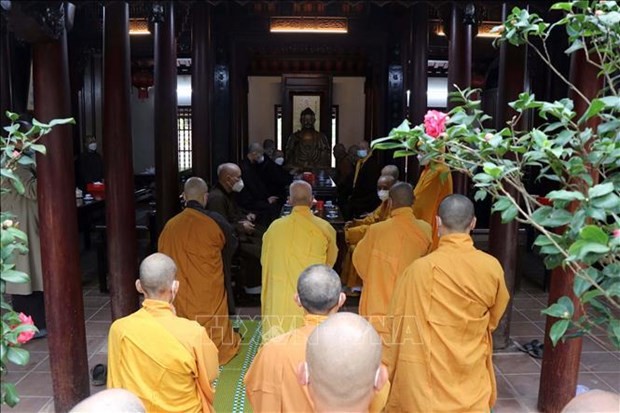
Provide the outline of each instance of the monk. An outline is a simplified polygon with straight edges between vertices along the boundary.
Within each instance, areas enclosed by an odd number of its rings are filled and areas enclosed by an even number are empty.
[[[319,324],[326,320],[328,316],[337,312],[345,302],[346,296],[341,291],[340,279],[337,273],[327,265],[317,264],[306,268],[301,274],[297,282],[297,293],[294,297],[294,303],[302,309],[304,326],[274,338],[263,345],[254,359],[245,377],[246,392],[253,410],[257,412],[309,412],[314,410],[306,388],[298,384],[296,377],[298,365],[305,360],[306,344],[309,336]]]
[[[355,248],[358,243],[364,236],[370,225],[383,221],[389,217],[391,209],[389,198],[389,190],[396,181],[391,175],[381,175],[377,181],[377,196],[381,199],[381,203],[372,213],[361,219],[356,219],[348,222],[345,226],[345,238],[348,249],[343,261],[342,278],[347,287],[347,293],[351,295],[360,295],[354,291],[361,289],[362,282],[352,263],[352,255]]]
[[[306,351],[306,363],[300,366],[298,378],[299,382],[306,386],[315,407],[314,412],[322,413],[331,412],[369,412],[369,408],[387,382],[387,370],[381,363],[381,340],[370,324],[360,316],[352,313],[339,313],[331,316],[323,323],[315,329],[308,339]]]
[[[385,221],[371,225],[363,239],[359,243],[353,252],[353,263],[364,284],[359,305],[359,314],[370,321],[382,338],[385,343],[389,341],[388,330],[385,321],[390,300],[394,292],[395,284],[409,265],[417,259],[427,254],[430,250],[432,239],[431,226],[424,221],[417,219],[411,210],[414,202],[412,185],[402,182],[396,184],[390,189],[391,217]]]
[[[453,192],[453,187],[452,178],[449,167],[440,159],[424,160],[419,154],[420,163],[424,168],[414,190],[415,203],[413,207],[413,211],[416,217],[425,221],[432,226],[433,236],[433,250],[437,248],[439,240],[436,219],[437,211],[442,200]]]
[[[229,258],[236,247],[236,240],[233,235],[233,229],[223,217],[217,213],[205,210],[208,197],[208,189],[206,183],[200,177],[191,177],[185,183],[183,197],[186,202],[186,209],[167,222],[160,236],[158,246],[159,251],[172,257],[178,265],[178,275],[181,285],[174,304],[178,315],[196,321],[203,326],[219,350],[219,364],[227,364],[239,351],[240,336],[233,331],[228,309],[228,293],[225,285],[224,262],[224,255]]]
[[[108,389],[99,392],[85,399],[70,410],[70,413],[108,413],[112,412],[135,413],[146,413],[145,407],[139,398],[127,390],[121,389]]]
[[[381,171],[381,175],[390,176],[392,176],[397,182],[400,178],[400,174],[398,166],[391,164],[383,167]]]
[[[176,265],[170,257],[160,253],[156,253],[149,256],[141,263],[136,288],[145,298],[141,309],[131,315],[117,320],[111,325],[108,340],[108,364],[107,387],[127,389],[140,398],[147,411],[186,412],[213,412],[214,391],[211,384],[218,377],[218,350],[202,326],[195,322],[176,316],[172,303],[179,289],[179,283],[176,279]]]
[[[370,150],[369,143],[365,140],[358,143],[357,158],[353,181],[353,187],[351,195],[349,199],[349,206],[353,217],[360,217],[375,210],[380,203],[380,200],[374,190],[375,184],[380,175],[380,168],[377,157],[378,156],[374,156],[374,151]]]
[[[292,299],[296,292],[296,287],[299,276],[304,269],[313,264],[325,264],[332,267],[336,261],[338,250],[336,243],[336,233],[333,227],[326,221],[313,215],[310,209],[313,199],[311,186],[307,182],[298,180],[292,183],[289,190],[289,201],[293,208],[290,215],[275,220],[270,226],[264,236],[261,260],[262,266],[262,302],[261,311],[263,327],[263,342],[278,335],[303,326],[303,310],[295,304]]]
[[[496,401],[496,389],[492,358],[492,334],[501,319],[509,300],[501,265],[495,258],[475,248],[470,233],[476,222],[473,203],[466,197],[456,194],[445,198],[440,205],[437,218],[440,240],[437,250],[412,262],[396,285],[388,312],[388,320],[391,336],[383,359],[389,369],[392,388],[385,412],[488,412]]]

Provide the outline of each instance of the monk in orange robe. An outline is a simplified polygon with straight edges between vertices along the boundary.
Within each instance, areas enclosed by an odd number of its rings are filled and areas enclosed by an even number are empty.
[[[495,258],[475,248],[469,232],[475,227],[474,205],[467,197],[456,194],[444,198],[438,212],[438,226],[441,239],[437,250],[413,262],[397,283],[388,312],[388,322],[391,338],[384,356],[384,361],[388,367],[392,386],[385,412],[488,412],[494,405],[496,398],[496,388],[492,357],[493,350],[492,335],[506,308],[509,298],[501,265]]]
[[[388,331],[385,321],[389,304],[397,281],[402,275],[405,269],[415,260],[427,254],[430,250],[432,240],[431,227],[428,223],[416,218],[412,211],[412,206],[414,202],[412,185],[402,182],[396,184],[390,189],[391,217],[385,221],[371,225],[366,234],[356,247],[353,254],[353,263],[364,284],[359,305],[359,314],[369,320],[385,342],[389,340]]]
[[[117,320],[111,325],[108,340],[108,363],[107,388],[127,389],[140,398],[147,412],[164,412],[213,413],[214,390],[212,384],[219,374],[218,363],[218,350],[202,326],[195,322],[176,316],[172,302],[179,289],[179,281],[175,280],[177,268],[172,258],[160,253],[155,253],[146,258],[140,265],[140,278],[136,282],[136,288],[145,298],[141,309],[131,315]]]
[[[453,186],[451,173],[449,167],[441,160],[421,161],[424,168],[416,185],[414,191],[415,202],[413,208],[414,215],[418,218],[424,220],[432,226],[433,240],[432,250],[436,249],[439,241],[439,237],[437,233],[437,225],[435,217],[441,201],[447,196],[453,193]]]
[[[386,367],[381,362],[381,347],[380,338],[374,329],[365,319],[354,313],[341,312],[331,316],[313,331],[307,342],[306,351],[306,363],[300,365],[299,370],[298,381],[307,387],[314,406],[314,412],[320,413],[335,412],[373,412],[377,401],[381,396],[388,383]]]
[[[345,226],[345,238],[348,248],[342,266],[342,279],[344,284],[351,290],[362,286],[362,282],[352,262],[352,257],[355,247],[364,236],[370,225],[383,221],[390,217],[391,206],[389,200],[389,190],[397,180],[391,175],[381,175],[377,182],[377,195],[381,200],[381,204],[372,213],[361,219],[355,219],[349,222]]]
[[[229,317],[227,295],[224,272],[224,256],[230,256],[236,247],[236,240],[233,235],[233,229],[223,217],[217,213],[205,210],[208,194],[207,184],[201,178],[193,177],[186,181],[183,195],[186,202],[185,210],[168,221],[160,236],[158,246],[159,251],[168,255],[174,259],[178,267],[178,275],[181,285],[174,304],[178,315],[195,321],[204,326],[209,335],[218,348],[220,364],[225,364],[235,356],[239,349],[240,337],[238,333],[234,332]]]

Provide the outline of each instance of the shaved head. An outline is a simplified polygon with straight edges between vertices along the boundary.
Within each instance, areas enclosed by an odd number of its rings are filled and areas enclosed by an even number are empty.
[[[312,191],[312,187],[305,181],[300,180],[296,180],[291,184],[289,188],[290,204],[293,206],[311,206],[313,198]]]
[[[343,411],[355,411],[352,409],[367,409],[374,394],[374,390],[377,385],[381,360],[381,340],[375,330],[364,318],[352,313],[336,313],[330,317],[316,328],[308,339],[306,350],[308,381],[309,390],[318,412],[322,410]]]
[[[123,389],[108,389],[99,392],[82,401],[70,410],[70,413],[108,413],[113,412],[136,413],[145,413],[146,409],[140,399],[132,393]]]
[[[392,186],[389,195],[392,201],[392,209],[404,207],[412,207],[414,202],[413,187],[409,184],[404,182],[400,182]]]
[[[256,142],[252,142],[254,143],[250,143],[248,147],[248,153],[258,153],[262,154],[264,152],[263,147],[260,143]]]
[[[222,180],[221,179],[237,173],[237,171],[240,175],[241,171],[241,170],[239,166],[233,163],[225,163],[220,165],[219,165],[217,169],[218,179]]]
[[[150,296],[157,296],[170,289],[172,284],[175,279],[177,268],[173,260],[168,256],[162,253],[155,253],[150,255],[142,261],[139,271],[140,279],[139,279],[142,289]]]
[[[608,413],[616,413],[620,411],[620,395],[602,390],[594,389],[581,394],[572,399],[563,409],[561,413],[587,413],[591,412]]]
[[[384,175],[391,176],[396,180],[398,180],[400,175],[398,167],[395,165],[387,165],[381,169],[381,175]]]
[[[206,183],[202,178],[198,177],[191,177],[185,182],[184,189],[184,196],[187,201],[192,200],[204,203],[204,198],[208,191],[208,187]]]
[[[441,225],[446,228],[449,232],[467,232],[471,224],[475,217],[474,210],[474,205],[470,199],[460,194],[453,194],[444,198],[439,207],[438,211],[438,215],[441,219]]]
[[[342,290],[340,278],[336,272],[328,266],[321,264],[317,264],[306,268],[301,274],[297,283],[297,292],[301,303],[303,307],[308,313],[313,314],[325,315],[339,303],[340,295]]]
[[[359,148],[359,146],[355,144],[353,144],[348,148],[347,153],[352,156],[356,156],[357,155],[357,151]]]
[[[365,140],[363,140],[358,143],[358,147],[359,149],[363,149],[368,150],[369,148],[369,142]]]
[[[384,189],[384,190],[388,190],[393,186],[396,181],[392,176],[386,175],[381,175],[378,179],[377,183],[377,187],[379,190]]]

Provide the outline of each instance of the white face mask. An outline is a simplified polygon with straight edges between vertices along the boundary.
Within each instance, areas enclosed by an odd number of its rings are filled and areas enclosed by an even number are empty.
[[[389,197],[389,190],[379,190],[377,193],[378,196],[381,201],[386,201]]]
[[[97,147],[97,143],[89,143],[88,146],[87,146],[90,151],[96,151]]]
[[[264,162],[264,155],[261,155],[260,157],[256,159],[256,161],[259,165],[260,164]]]
[[[240,192],[242,191],[244,187],[244,183],[242,179],[239,180],[239,181],[235,183],[232,187],[232,190],[235,192]]]
[[[278,165],[282,166],[284,162],[284,158],[280,157],[277,158],[273,161]]]
[[[358,157],[363,158],[364,158],[368,155],[368,151],[366,150],[358,150],[357,153]]]

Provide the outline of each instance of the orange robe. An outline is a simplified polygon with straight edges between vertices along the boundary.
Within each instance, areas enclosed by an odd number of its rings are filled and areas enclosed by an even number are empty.
[[[336,233],[333,227],[326,221],[313,215],[309,207],[305,206],[295,206],[290,215],[275,220],[264,234],[261,257],[262,271],[261,311],[263,330],[263,342],[280,334],[290,331],[303,325],[303,311],[294,301],[299,276],[308,266],[316,264],[324,264],[332,267],[336,260],[338,252],[336,242]]]
[[[413,209],[415,216],[427,222],[432,226],[433,242],[432,250],[436,249],[439,241],[437,230],[436,216],[441,201],[447,196],[453,193],[453,186],[451,173],[449,168],[445,163],[431,161],[424,169],[421,174],[419,180],[414,189],[414,193],[415,199]]]
[[[195,322],[176,316],[168,302],[149,299],[143,301],[142,309],[126,317],[117,320],[111,325],[108,340],[108,363],[107,388],[122,388],[130,391],[140,398],[148,412],[181,412],[186,413],[213,412],[214,391],[210,384],[218,377],[218,350],[200,325]]]
[[[309,337],[317,326],[325,320],[328,316],[305,314],[303,318],[304,326],[276,337],[264,344],[256,355],[244,378],[247,395],[253,410],[257,412],[313,412],[314,408],[306,386],[299,385],[297,378],[297,367],[306,360],[306,345]],[[370,412],[380,412],[385,405],[389,389],[389,382],[374,398],[370,407]]]
[[[341,280],[350,288],[362,286],[362,281],[352,262],[352,256],[356,246],[366,233],[370,225],[383,221],[390,217],[390,203],[384,200],[377,209],[362,219],[352,221],[349,225],[345,227],[345,238],[347,245],[347,252],[342,263]]]
[[[192,208],[186,208],[185,210],[168,221],[160,236],[158,246],[159,251],[171,257],[177,265],[177,278],[180,282],[178,291],[174,304],[178,315],[195,321],[204,326],[209,335],[218,348],[220,364],[225,364],[233,358],[239,350],[240,336],[234,332],[228,314],[227,294],[225,289],[222,253],[226,240],[222,231],[216,222],[208,216]]]
[[[403,207],[392,210],[390,219],[370,226],[364,238],[359,242],[353,254],[353,263],[363,281],[364,285],[359,304],[359,314],[368,319],[381,336],[385,343],[388,338],[388,330],[385,321],[390,300],[394,291],[394,286],[405,270],[413,261],[427,254],[430,250],[432,239],[430,225],[424,221],[417,219],[414,215],[411,207]]]
[[[392,386],[385,412],[488,412],[496,401],[496,389],[492,358],[493,349],[492,334],[501,319],[509,300],[509,294],[506,288],[502,267],[495,258],[475,248],[471,237],[466,234],[452,234],[442,236],[437,250],[413,262],[397,283],[388,313],[388,324],[391,335],[391,340],[383,357],[389,371]]]

